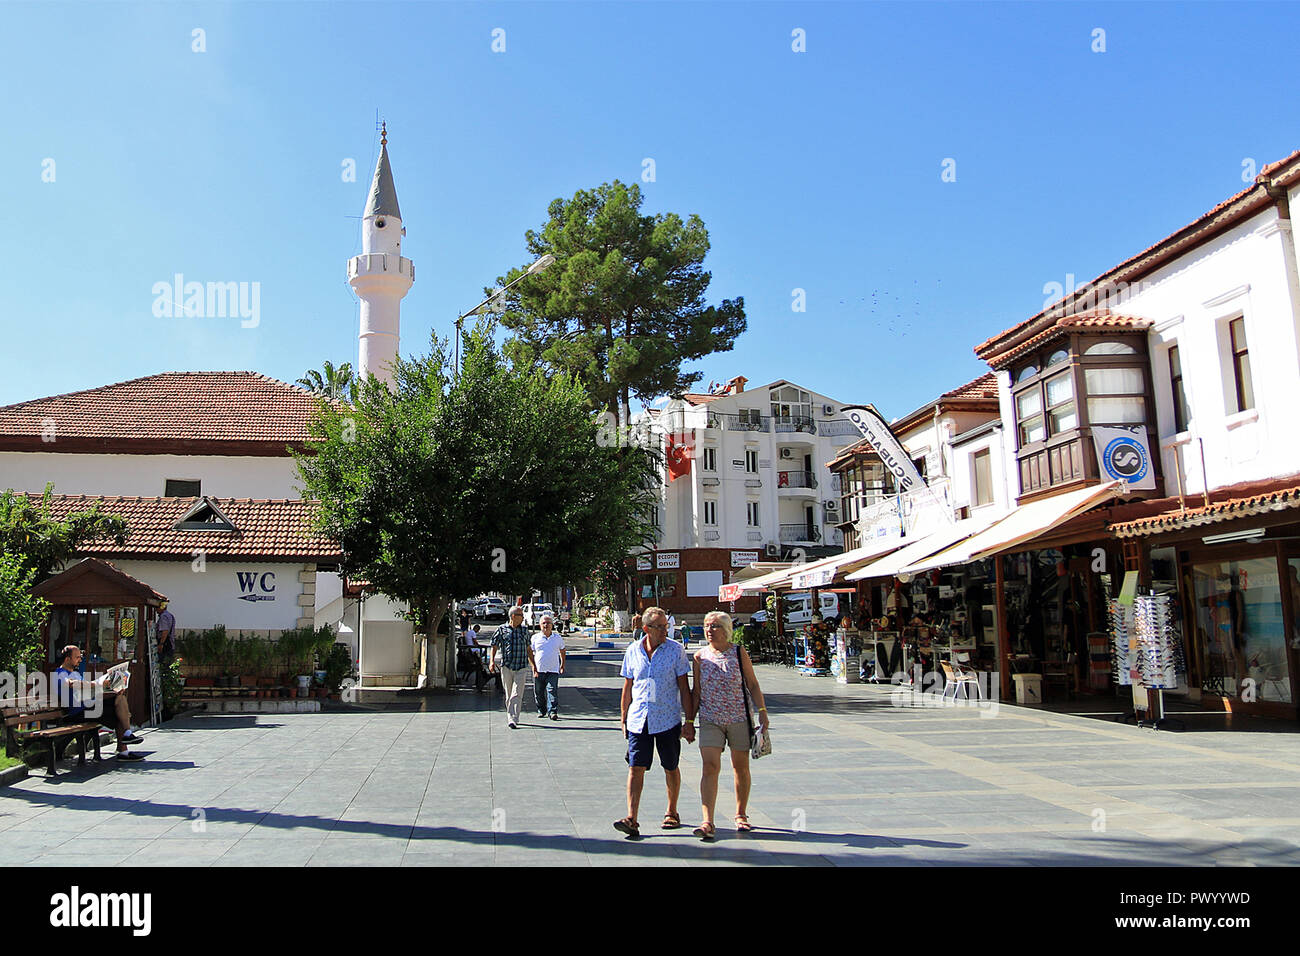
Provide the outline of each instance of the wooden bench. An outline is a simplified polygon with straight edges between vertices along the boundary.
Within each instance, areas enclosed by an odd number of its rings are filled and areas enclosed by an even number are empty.
[[[5,752],[10,756],[22,757],[24,744],[43,744],[49,747],[48,771],[50,776],[57,776],[57,761],[72,740],[80,741],[79,766],[85,765],[87,744],[92,743],[96,761],[102,760],[99,739],[100,724],[92,721],[59,724],[67,716],[63,709],[33,696],[0,700],[0,715],[3,719]]]

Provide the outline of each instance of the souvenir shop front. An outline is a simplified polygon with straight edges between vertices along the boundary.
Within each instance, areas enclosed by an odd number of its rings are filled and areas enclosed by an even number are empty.
[[[989,688],[996,673],[999,695],[1038,702],[1049,692],[1065,695],[1110,688],[1107,602],[1122,580],[1121,545],[1105,534],[1105,521],[1094,507],[1113,498],[1113,486],[1099,486],[1031,503],[981,526],[974,518],[958,522],[848,576],[871,582],[870,617],[875,633],[877,673],[912,672],[919,661],[924,671],[948,663],[955,668],[990,676],[981,678]]]
[[[1155,591],[1174,595],[1172,614],[1186,660],[1186,685],[1203,706],[1221,707],[1232,712],[1296,719],[1300,648],[1300,522],[1296,521],[1300,487],[1279,492],[1113,525],[1112,532],[1139,552],[1144,581]]]

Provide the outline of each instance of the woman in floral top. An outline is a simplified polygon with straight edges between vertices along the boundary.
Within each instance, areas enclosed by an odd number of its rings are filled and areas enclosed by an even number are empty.
[[[743,679],[764,734],[768,727],[767,710],[749,657],[744,647],[730,643],[733,627],[729,614],[716,610],[705,616],[704,626],[707,644],[695,653],[693,663],[694,678],[693,693],[695,707],[700,719],[699,742],[703,764],[700,788],[704,823],[693,832],[707,842],[715,837],[714,813],[723,748],[729,745],[735,782],[737,832],[752,831],[747,816],[747,805],[750,792],[750,725],[742,692]]]

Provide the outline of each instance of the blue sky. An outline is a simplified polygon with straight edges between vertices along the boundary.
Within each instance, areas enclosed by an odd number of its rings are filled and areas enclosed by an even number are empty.
[[[418,353],[507,268],[527,261],[523,233],[542,224],[549,201],[616,178],[642,184],[646,210],[700,214],[711,233],[712,301],[743,295],[750,327],[733,350],[698,363],[706,381],[745,374],[753,385],[784,377],[843,401],[871,401],[892,418],[984,372],[971,347],[1042,308],[1045,283],[1088,279],[1178,228],[1242,187],[1243,161],[1265,165],[1300,147],[1300,102],[1292,95],[1299,10],[1292,4],[609,3],[9,4],[0,7],[0,130],[2,323],[0,405],[169,370],[252,369],[290,382],[325,360],[356,362],[357,303],[344,278],[345,261],[360,249],[358,222],[378,146],[376,109],[388,120],[390,155],[418,280],[402,306],[403,354]],[[238,318],[155,317],[153,286],[180,273],[189,281],[259,283],[258,327],[242,328]],[[806,290],[807,312],[791,311],[793,289]],[[792,30],[806,31],[806,53],[792,51]],[[956,182],[941,181],[942,163],[955,159]],[[505,52],[492,52],[493,29],[505,30]],[[642,182],[643,159],[655,160],[655,182]],[[1092,52],[1094,29],[1105,30],[1105,53]],[[206,52],[193,52],[193,30],[203,29]],[[357,164],[356,182],[342,181],[347,159]]]

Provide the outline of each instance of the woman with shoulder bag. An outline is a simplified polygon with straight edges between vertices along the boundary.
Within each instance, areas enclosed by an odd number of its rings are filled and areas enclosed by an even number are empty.
[[[747,805],[751,789],[750,753],[754,738],[748,698],[752,696],[762,734],[766,736],[769,722],[763,696],[745,647],[731,643],[733,626],[729,615],[719,610],[706,615],[704,623],[706,643],[693,657],[694,682],[693,693],[695,708],[700,717],[699,743],[703,764],[700,789],[704,822],[693,833],[706,842],[715,839],[714,811],[723,749],[730,745],[735,784],[736,808],[735,820],[737,832],[746,833],[753,829],[747,818]]]

